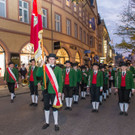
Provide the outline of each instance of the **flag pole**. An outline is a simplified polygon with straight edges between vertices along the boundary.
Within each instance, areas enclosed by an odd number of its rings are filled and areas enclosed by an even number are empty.
[[[47,88],[46,85],[46,80],[45,67],[45,63],[44,61],[43,68],[43,72],[44,80],[44,84],[45,90]],[[42,52],[42,59],[44,60],[45,55],[44,54],[44,53],[43,40],[43,38],[41,42]]]

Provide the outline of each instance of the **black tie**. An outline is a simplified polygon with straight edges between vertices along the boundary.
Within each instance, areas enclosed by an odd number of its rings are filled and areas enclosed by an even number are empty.
[[[123,77],[125,74],[125,72],[123,72]]]
[[[93,73],[96,75],[96,72]]]
[[[50,66],[54,71],[55,66],[50,65]]]

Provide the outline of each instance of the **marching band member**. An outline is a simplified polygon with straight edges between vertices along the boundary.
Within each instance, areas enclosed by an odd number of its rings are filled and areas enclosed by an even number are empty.
[[[31,106],[37,106],[38,104],[38,85],[40,85],[40,84],[37,79],[36,74],[38,67],[36,65],[35,59],[31,59],[30,61],[31,63],[31,67],[30,65],[29,70],[28,77],[30,90],[32,102],[30,105]]]
[[[103,73],[103,96],[105,102],[106,100],[106,96],[107,98],[106,92],[108,88],[108,73],[106,69],[106,66],[104,64],[102,67],[101,65],[101,70]],[[100,102],[102,102],[102,96],[100,94]]]
[[[48,64],[45,65],[45,77],[44,76],[43,67],[44,61],[42,61],[41,66],[38,68],[37,73],[37,77],[43,77],[43,84],[42,87],[43,91],[44,105],[45,120],[45,124],[43,125],[42,129],[47,129],[49,126],[50,107],[50,100],[51,102],[53,112],[54,122],[55,127],[55,131],[59,131],[58,120],[58,109],[63,106],[62,105],[61,96],[63,83],[62,85],[62,72],[61,68],[55,65],[56,61],[57,58],[55,54],[49,54],[49,56],[47,56],[48,60]],[[46,79],[46,89],[44,89],[45,84],[44,80],[45,82],[44,78],[47,78]]]
[[[66,61],[66,63],[65,61],[66,67],[63,71],[63,78],[64,82],[63,80],[64,84],[64,92],[66,104],[66,106],[65,110],[69,110],[72,111],[72,107],[73,95],[73,90],[76,85],[76,75],[74,69],[71,68],[71,62],[70,61]]]
[[[120,111],[120,115],[126,114],[125,115],[127,116],[128,115],[129,101],[129,94],[131,89],[133,93],[134,91],[134,86],[133,77],[131,71],[128,71],[127,68],[127,64],[125,63],[121,63],[121,70],[123,71],[119,71],[115,81],[116,92],[118,92],[119,100]]]
[[[4,76],[5,84],[6,82],[8,87],[10,94],[11,92],[11,103],[13,103],[15,96],[15,91],[14,93],[15,89],[16,88],[17,88],[18,79],[19,77],[18,72],[16,68],[14,68],[14,63],[13,62],[9,62],[8,67],[5,72]]]
[[[82,68],[82,77],[81,90],[81,99],[85,99],[86,95],[87,88],[88,78],[88,72],[86,71],[86,67],[84,66],[80,67]]]
[[[109,93],[107,89],[107,95],[108,97],[110,93],[111,96],[112,89],[111,91],[113,85],[114,88],[115,84],[115,71],[113,70],[111,64],[109,67]]]
[[[87,87],[88,90],[90,88],[92,103],[92,108],[93,106],[92,112],[98,112],[99,106],[99,102],[100,102],[99,100],[100,96],[100,92],[102,92],[103,88],[103,74],[100,70],[99,72],[99,65],[96,63],[94,63],[93,66],[93,71],[90,72],[90,77],[88,78],[90,78],[88,82],[88,87],[87,85],[88,89]]]
[[[73,65],[72,65],[74,70],[75,70],[77,80],[76,78],[77,83],[76,81],[77,84],[75,88],[74,86],[73,98],[74,102],[74,104],[78,104],[79,96],[79,91],[80,85],[82,78],[82,74],[80,70],[78,68],[78,64],[77,63],[73,63]]]

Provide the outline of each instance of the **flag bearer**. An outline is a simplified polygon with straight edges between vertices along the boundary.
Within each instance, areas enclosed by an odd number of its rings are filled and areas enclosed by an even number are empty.
[[[110,64],[109,69],[109,93],[107,90],[107,95],[108,97],[110,93],[111,96],[112,89],[111,91],[113,85],[114,88],[115,84],[114,85],[115,81],[115,72]]]
[[[126,116],[128,115],[129,101],[129,94],[131,89],[133,93],[134,91],[134,86],[133,77],[131,71],[128,71],[127,68],[127,64],[125,63],[121,63],[121,71],[119,71],[117,76],[115,80],[116,91],[118,92],[119,100],[120,111],[120,115],[126,114],[124,115]]]
[[[53,110],[54,124],[55,125],[54,127],[55,131],[59,131],[58,118],[58,110],[61,106],[62,107],[61,95],[62,91],[62,72],[61,68],[55,65],[56,61],[57,58],[55,54],[49,54],[49,56],[47,56],[48,60],[48,64],[45,65],[45,75],[44,77],[44,72],[43,67],[44,61],[42,61],[41,66],[38,68],[37,73],[37,77],[43,77],[43,82],[42,87],[43,91],[44,105],[45,122],[45,123],[42,128],[43,129],[47,129],[49,127],[50,107],[50,102],[51,100],[52,110]],[[46,90],[45,87],[45,79],[46,81]]]
[[[101,66],[101,70],[103,73],[103,96],[105,102],[106,100],[106,96],[107,98],[106,92],[108,89],[108,73],[106,69],[106,65],[102,65],[104,66]],[[102,102],[102,96],[100,94],[100,102]]]
[[[35,59],[31,59],[30,61],[31,63],[31,67],[30,65],[29,70],[28,77],[30,90],[32,102],[30,105],[31,106],[37,106],[38,104],[38,85],[40,84],[37,79],[36,74],[38,67],[36,65]]]
[[[86,67],[84,66],[80,67],[82,68],[82,77],[81,90],[81,99],[85,99],[86,97],[87,86],[88,80],[88,72],[86,71]]]
[[[79,91],[80,85],[82,78],[82,74],[80,70],[78,68],[78,64],[77,63],[73,63],[73,66],[72,64],[74,71],[75,69],[76,77],[76,83],[77,83],[75,88],[74,86],[73,95],[74,104],[78,104],[79,96]]]
[[[66,106],[65,110],[69,110],[72,111],[72,107],[73,95],[73,90],[76,85],[76,77],[75,70],[71,68],[71,62],[70,61],[66,61],[66,63],[65,61],[66,67],[63,71],[63,76],[64,88],[64,92],[66,104]]]
[[[11,103],[13,103],[15,96],[15,91],[14,93],[15,89],[16,87],[17,89],[18,77],[18,72],[16,68],[14,68],[14,63],[13,62],[9,62],[8,67],[5,72],[4,76],[5,84],[6,82],[8,87],[10,94],[11,92]]]
[[[100,92],[102,92],[103,88],[103,74],[100,70],[99,72],[99,67],[98,63],[94,63],[93,66],[93,71],[91,71],[89,77],[90,75],[89,79],[90,78],[88,82],[88,90],[90,86],[91,97],[92,101],[92,108],[93,106],[92,112],[98,112],[99,106],[99,102],[100,102],[99,100],[100,96]]]

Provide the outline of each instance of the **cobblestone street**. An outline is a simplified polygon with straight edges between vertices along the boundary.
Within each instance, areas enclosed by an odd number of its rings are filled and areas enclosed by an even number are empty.
[[[119,113],[118,103],[117,96],[111,95],[109,99],[105,102],[103,104],[100,108],[99,113],[92,113],[91,110],[90,100],[88,96],[86,100],[80,100],[80,101],[78,105],[73,105],[73,110],[71,111],[66,111],[62,108],[59,113],[59,121],[60,129],[59,133],[54,131],[53,119],[52,112],[50,116],[51,120],[50,123],[50,127],[46,130],[41,129],[44,122],[43,103],[40,101],[38,107],[31,107],[29,106],[30,100],[30,95],[28,94],[20,94],[22,95],[17,95],[17,96],[14,103],[12,105],[10,102],[10,97],[6,97],[0,98],[0,135],[56,135],[110,135],[135,135],[135,104],[134,95],[132,98],[129,110],[129,115],[127,116],[120,116]],[[39,97],[40,99],[39,100],[41,100],[41,96]]]

